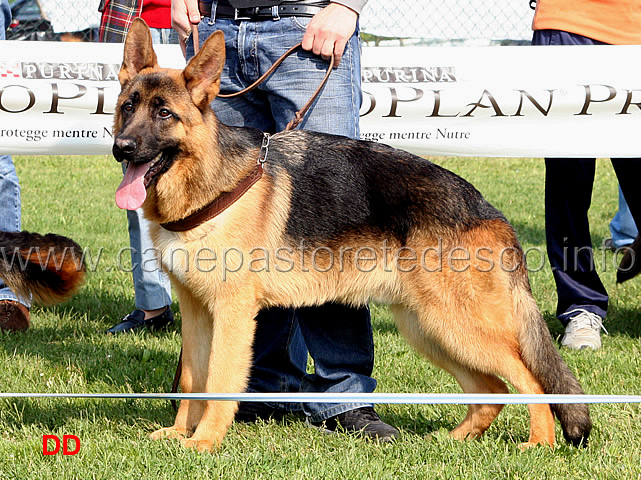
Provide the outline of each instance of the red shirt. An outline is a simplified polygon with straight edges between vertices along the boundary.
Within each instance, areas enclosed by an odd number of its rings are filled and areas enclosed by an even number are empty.
[[[142,0],[142,11],[141,16],[151,28],[162,28],[166,29],[171,28],[171,0]]]

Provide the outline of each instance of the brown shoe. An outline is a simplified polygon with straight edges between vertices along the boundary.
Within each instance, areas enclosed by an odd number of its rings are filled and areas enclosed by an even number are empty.
[[[2,300],[0,303],[0,330],[7,331],[21,331],[26,330],[29,326],[30,313],[28,308],[17,301],[7,300]]]

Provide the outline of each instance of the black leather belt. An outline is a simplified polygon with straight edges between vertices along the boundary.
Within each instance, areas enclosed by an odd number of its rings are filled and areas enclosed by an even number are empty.
[[[280,17],[289,17],[294,16],[307,17],[311,17],[323,9],[325,5],[321,4],[320,5],[287,3],[279,5],[275,7],[263,7],[245,8],[237,9],[228,4],[224,4],[219,3],[216,8],[215,14],[216,18],[223,18],[244,21],[274,20]],[[203,2],[199,2],[199,9],[201,16],[207,17],[211,17],[211,11],[212,3]]]

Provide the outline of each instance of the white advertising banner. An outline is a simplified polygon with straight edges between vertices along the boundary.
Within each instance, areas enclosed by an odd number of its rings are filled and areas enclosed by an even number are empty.
[[[368,47],[363,49],[363,103],[361,109],[362,138],[389,144],[422,155],[461,155],[529,157],[639,157],[641,148],[636,141],[641,125],[641,65],[636,59],[641,58],[641,46],[504,47]],[[111,152],[113,111],[120,88],[116,78],[122,58],[122,45],[92,43],[34,42],[5,42],[0,47],[0,154],[106,154]],[[160,66],[182,69],[184,62],[178,46],[157,47]]]
[[[635,60],[641,53],[641,46],[604,46],[546,46],[415,48],[365,48],[363,62],[363,98],[361,128],[363,138],[381,141],[423,155],[461,155],[527,157],[641,157],[641,146],[636,140],[641,132],[641,64]]]

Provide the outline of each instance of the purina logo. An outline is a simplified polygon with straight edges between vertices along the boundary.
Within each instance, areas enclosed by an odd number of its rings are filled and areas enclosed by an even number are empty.
[[[21,70],[19,62],[0,62],[0,78],[21,78]]]
[[[454,67],[364,67],[362,70],[362,79],[363,83],[440,83],[447,82],[449,83],[457,81]]]
[[[1,77],[20,78],[32,80],[73,80],[96,81],[117,81],[118,77],[118,72],[120,68],[120,64],[94,63],[63,63],[41,62],[0,62],[0,71]]]

